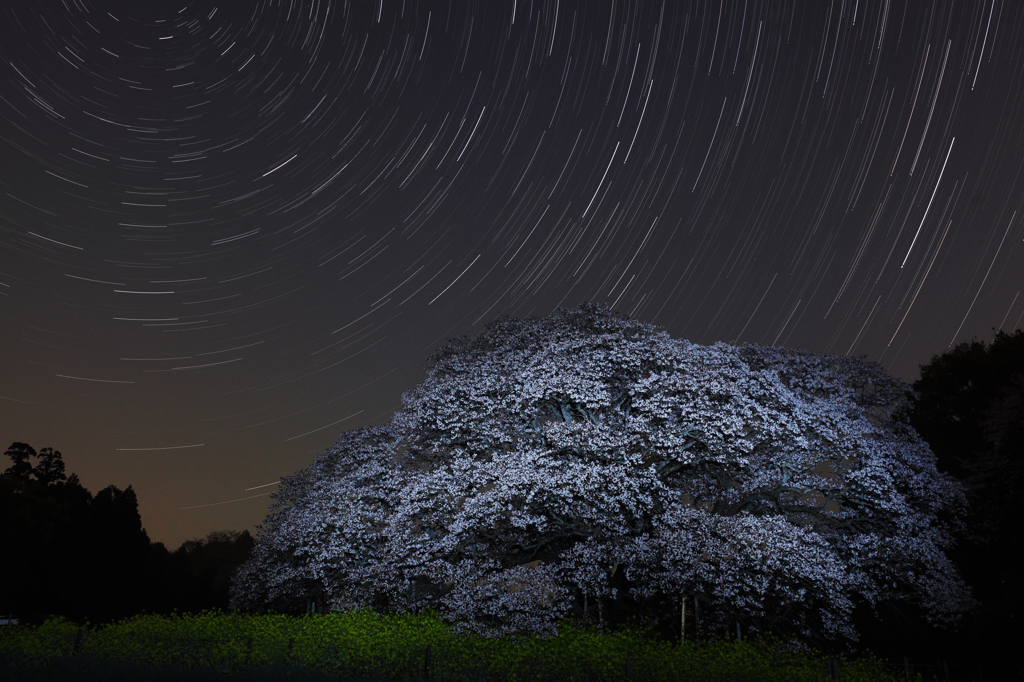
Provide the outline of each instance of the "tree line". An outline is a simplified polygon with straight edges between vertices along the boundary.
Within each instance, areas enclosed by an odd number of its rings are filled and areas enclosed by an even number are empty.
[[[152,542],[142,524],[137,497],[131,485],[122,490],[112,484],[93,494],[82,485],[77,474],[66,475],[62,453],[48,447],[37,452],[30,444],[14,442],[4,453],[12,464],[0,476],[0,545],[3,549],[0,565],[0,615],[13,615],[27,622],[38,622],[50,615],[60,615],[78,622],[104,623],[141,613],[197,612],[206,609],[228,609],[228,586],[233,572],[250,554],[254,541],[249,532],[215,531],[201,539],[189,540],[172,552],[161,542]]]

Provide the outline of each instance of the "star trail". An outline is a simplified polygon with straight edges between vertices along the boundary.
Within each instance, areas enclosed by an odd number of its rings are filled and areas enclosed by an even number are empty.
[[[476,334],[498,316],[528,317],[594,300],[695,343],[757,343],[869,358],[910,383],[920,364],[956,343],[1016,329],[1024,318],[1022,49],[1024,8],[1011,1],[561,0],[262,0],[249,3],[42,1],[2,4],[0,23],[0,438],[57,448],[89,489],[133,483],[150,536],[172,545],[215,529],[251,527],[265,515],[273,480],[302,468],[344,430],[389,421],[403,393],[424,379],[424,358],[451,337]]]

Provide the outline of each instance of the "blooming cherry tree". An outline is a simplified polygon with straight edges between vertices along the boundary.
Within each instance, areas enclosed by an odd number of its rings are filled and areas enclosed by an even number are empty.
[[[698,599],[703,627],[722,628],[741,621],[750,630],[786,632],[814,640],[857,639],[850,618],[855,604],[905,600],[920,605],[938,623],[952,623],[973,601],[945,555],[965,501],[959,483],[937,471],[933,454],[907,422],[909,387],[864,360],[773,347],[693,344],[594,304],[541,319],[499,319],[477,338],[459,338],[429,358],[427,380],[407,394],[390,425],[350,431],[306,470],[285,480],[261,532],[253,558],[237,574],[233,594],[235,608],[287,607],[314,599],[331,608],[436,609],[462,629],[482,634],[555,633],[559,619],[569,615],[600,621],[613,614],[642,613],[657,617],[679,612],[681,598]]]

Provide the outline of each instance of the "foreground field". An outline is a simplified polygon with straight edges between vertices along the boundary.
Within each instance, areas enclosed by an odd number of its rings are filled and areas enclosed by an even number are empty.
[[[659,680],[794,682],[826,680],[837,674],[846,682],[906,682],[905,673],[872,658],[831,662],[818,651],[796,651],[775,641],[739,642],[731,640],[678,644],[658,641],[645,632],[625,629],[615,634],[602,634],[564,622],[556,638],[487,639],[457,635],[433,615],[381,615],[364,611],[311,616],[198,614],[169,616],[142,615],[98,628],[81,627],[62,619],[50,620],[40,627],[14,626],[0,627],[0,654],[5,678],[69,680],[68,671],[97,670],[89,679],[232,680],[307,679],[352,679],[405,680],[427,678],[441,680],[596,682],[606,680]]]

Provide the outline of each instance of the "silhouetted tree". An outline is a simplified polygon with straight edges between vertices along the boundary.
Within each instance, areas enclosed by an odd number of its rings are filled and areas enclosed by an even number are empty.
[[[1011,334],[998,332],[989,346],[977,341],[961,344],[921,366],[921,378],[913,384],[917,394],[910,422],[931,445],[940,461],[964,482],[969,504],[966,529],[960,534],[962,560],[973,563],[1014,556],[1020,545],[1021,536],[1017,510],[1024,456],[1024,331],[1019,330]],[[986,565],[985,575],[991,574]]]
[[[99,594],[104,594],[106,598],[94,604],[91,613],[93,620],[108,620],[136,613],[144,607],[146,595],[142,593],[143,579],[142,573],[149,550],[150,541],[141,521],[136,494],[130,484],[124,491],[112,485],[99,491],[92,500],[90,513],[92,562],[86,574],[91,574],[91,583]]]
[[[1024,618],[1024,603],[1019,576],[1021,536],[1019,509],[1024,467],[1024,330],[1009,334],[998,331],[989,345],[976,340],[959,344],[921,366],[921,377],[912,385],[916,393],[909,422],[937,455],[939,467],[962,480],[969,504],[964,526],[950,555],[980,603],[955,636],[924,634],[919,617],[911,610],[892,609],[870,642],[879,653],[900,654],[900,649],[933,659],[959,657],[962,662],[1000,662],[1020,666],[1011,656],[1024,635],[1020,623]]]
[[[79,484],[77,476],[65,477],[61,453],[48,448],[39,453],[26,443],[13,443],[5,453],[13,464],[0,475],[0,544],[4,549],[4,559],[0,564],[0,611],[64,613],[73,610],[78,597],[77,583],[82,576],[88,549],[88,523],[91,494]],[[34,468],[31,461],[38,457],[39,462]]]
[[[910,416],[911,425],[930,445],[937,458],[939,468],[963,480],[970,475],[969,464],[991,450],[991,443],[986,433],[987,414],[1004,388],[1011,388],[1016,375],[1024,374],[1024,331],[1018,330],[1011,334],[997,332],[990,346],[978,341],[965,342],[921,365],[921,377],[912,385],[918,396],[913,402],[914,408]],[[996,429],[1001,435],[1007,431]]]
[[[14,442],[4,454],[12,460],[12,464],[4,473],[4,475],[22,481],[28,481],[32,479],[33,467],[29,459],[37,456],[36,450],[26,443]]]
[[[20,616],[51,614],[98,623],[119,619],[145,611],[153,613],[198,612],[207,609],[228,610],[229,586],[233,571],[249,557],[254,541],[249,532],[216,531],[201,539],[187,541],[172,553],[160,542],[151,542],[141,522],[136,493],[130,484],[124,491],[112,485],[92,495],[73,473],[67,477],[61,453],[49,447],[38,452],[28,444],[15,442],[4,452],[12,464],[0,476],[0,613],[14,613]]]
[[[186,541],[169,557],[175,569],[174,574],[178,581],[176,592],[176,607],[181,611],[197,612],[206,609],[228,610],[230,582],[235,571],[250,556],[254,543],[252,535],[246,530],[241,532],[227,531],[215,531],[203,538]]]
[[[54,486],[67,481],[65,473],[65,466],[60,452],[48,447],[41,450],[38,455],[40,461],[34,468],[33,473],[36,479],[45,486]]]
[[[137,587],[150,542],[141,524],[135,493],[130,486],[123,491],[111,485],[94,496],[81,485],[77,475],[66,476],[61,452],[46,447],[38,453],[26,443],[13,443],[5,453],[13,464],[0,475],[0,544],[4,549],[4,561],[0,561],[0,611],[59,614],[78,619],[89,618],[95,622],[131,615],[141,604],[143,597]]]

